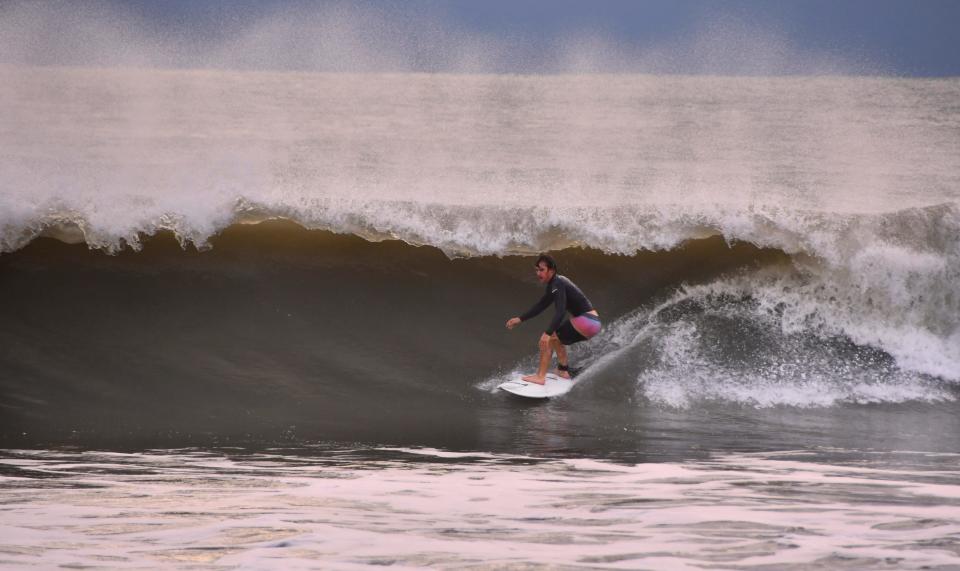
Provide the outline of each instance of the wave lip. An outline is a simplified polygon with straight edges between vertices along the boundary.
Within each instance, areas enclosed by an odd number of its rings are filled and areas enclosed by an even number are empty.
[[[837,214],[812,210],[752,206],[743,208],[715,203],[693,206],[682,204],[621,204],[596,207],[510,204],[452,204],[444,202],[323,197],[294,202],[259,202],[242,197],[214,201],[188,212],[164,210],[162,204],[137,202],[107,213],[61,202],[16,209],[9,203],[0,221],[0,243],[6,252],[16,250],[42,234],[75,243],[81,234],[88,245],[114,253],[126,246],[138,249],[141,237],[169,230],[183,243],[206,248],[211,238],[233,224],[250,224],[272,219],[287,219],[308,228],[361,236],[367,240],[399,239],[411,244],[435,246],[451,256],[526,254],[575,246],[594,248],[608,253],[631,254],[641,250],[669,250],[687,241],[721,234],[730,242],[741,241],[819,258],[836,265],[872,267],[871,256],[928,272],[934,265],[946,271],[949,260],[942,260],[942,255],[954,255],[960,248],[956,234],[960,224],[960,202],[875,215]]]

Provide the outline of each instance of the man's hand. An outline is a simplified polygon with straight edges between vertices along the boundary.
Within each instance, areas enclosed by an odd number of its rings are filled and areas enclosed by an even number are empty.
[[[506,327],[511,330],[515,327],[521,323],[521,321],[519,317],[513,317],[506,322]]]

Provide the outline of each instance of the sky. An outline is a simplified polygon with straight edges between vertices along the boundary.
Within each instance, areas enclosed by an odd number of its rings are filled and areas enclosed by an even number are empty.
[[[367,0],[362,2],[279,0],[0,0],[0,61],[29,64],[292,69],[331,71],[428,71],[536,73],[593,72],[714,73],[731,74],[843,74],[960,77],[960,0]]]

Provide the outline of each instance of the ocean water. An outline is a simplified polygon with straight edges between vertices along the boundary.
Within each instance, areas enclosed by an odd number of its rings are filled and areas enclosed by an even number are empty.
[[[0,567],[358,568],[373,565],[452,568],[960,569],[960,181],[960,81],[857,77],[715,77],[711,76],[352,74],[6,67],[0,74]],[[537,251],[552,251],[565,274],[583,288],[605,320],[602,334],[570,351],[579,382],[565,398],[525,402],[495,390],[505,377],[534,368],[541,318],[508,332],[503,323],[540,297],[531,264]]]
[[[488,569],[957,569],[958,552],[957,455],[903,453],[865,455],[858,458],[839,452],[728,455],[705,461],[622,465],[582,458],[550,459],[539,457],[396,448],[336,450],[300,447],[245,453],[239,451],[157,450],[136,453],[11,451],[0,462],[5,474],[2,562],[8,568],[343,569],[393,568]]]

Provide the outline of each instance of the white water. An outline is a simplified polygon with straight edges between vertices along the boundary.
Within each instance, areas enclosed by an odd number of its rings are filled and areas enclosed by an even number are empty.
[[[0,502],[3,506],[0,569],[29,569],[59,566],[206,568],[364,568],[371,565],[420,568],[588,565],[594,568],[726,569],[768,565],[774,568],[917,569],[959,565],[957,507],[960,502],[956,455],[901,454],[869,456],[855,463],[818,464],[817,454],[842,459],[843,450],[765,455],[725,455],[703,462],[621,465],[590,460],[550,460],[488,454],[452,454],[431,450],[317,451],[314,455],[289,456],[279,452],[228,457],[210,452],[164,451],[138,454],[8,451],[0,461],[14,475],[0,477]]]

